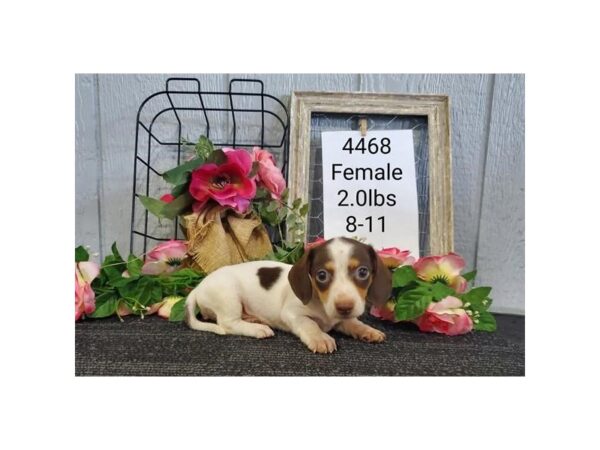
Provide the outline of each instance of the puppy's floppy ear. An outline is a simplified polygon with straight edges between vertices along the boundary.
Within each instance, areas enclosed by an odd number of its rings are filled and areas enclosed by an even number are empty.
[[[373,279],[371,284],[367,293],[367,300],[372,304],[376,306],[382,306],[389,300],[392,289],[392,278],[390,270],[385,265],[374,249],[369,246],[369,254],[371,259],[373,270]]]
[[[293,265],[288,274],[288,280],[295,295],[306,305],[312,298],[313,290],[309,275],[311,266],[312,259],[311,254],[313,249],[308,249],[300,259]]]

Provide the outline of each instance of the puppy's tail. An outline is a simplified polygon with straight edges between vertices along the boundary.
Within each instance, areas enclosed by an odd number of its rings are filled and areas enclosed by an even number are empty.
[[[189,295],[186,300],[185,309],[185,321],[189,328],[200,331],[207,331],[218,334],[222,335],[226,334],[225,330],[222,327],[215,323],[203,322],[197,319],[196,314],[196,308],[197,302],[195,297],[195,293],[192,291]]]

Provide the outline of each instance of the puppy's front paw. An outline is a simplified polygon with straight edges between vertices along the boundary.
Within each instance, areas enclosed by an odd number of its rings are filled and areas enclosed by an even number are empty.
[[[310,339],[306,343],[307,347],[314,353],[331,353],[337,349],[336,341],[329,335],[323,332],[321,335],[314,337]]]
[[[367,328],[361,329],[357,336],[361,340],[367,342],[375,343],[379,343],[384,341],[386,337],[384,333],[374,328],[369,327]]]
[[[256,326],[255,334],[254,336],[258,339],[262,339],[274,336],[274,332],[269,326],[261,324],[255,324]]]

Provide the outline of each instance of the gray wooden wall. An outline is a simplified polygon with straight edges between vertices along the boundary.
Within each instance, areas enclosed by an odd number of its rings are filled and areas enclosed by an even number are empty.
[[[190,74],[200,79],[204,91],[226,91],[230,78],[259,78],[264,81],[266,92],[278,97],[287,105],[292,90],[356,91],[447,94],[451,96],[454,206],[455,228],[455,250],[465,257],[468,267],[478,267],[478,284],[493,286],[493,311],[524,314],[524,76],[508,74],[495,75],[483,74],[462,75],[426,74],[395,75],[391,74],[297,74],[283,75],[241,74],[231,75],[209,74]],[[149,95],[163,88],[167,75],[86,75],[76,75],[76,244],[89,245],[103,256],[114,240],[124,252],[129,247],[129,237],[135,122],[136,114],[141,102]]]

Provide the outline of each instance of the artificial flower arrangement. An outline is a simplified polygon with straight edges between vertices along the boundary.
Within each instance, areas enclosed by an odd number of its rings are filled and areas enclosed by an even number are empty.
[[[145,259],[131,255],[124,261],[113,243],[111,255],[106,257],[101,267],[90,261],[88,252],[81,246],[76,249],[75,320],[85,317],[100,318],[116,315],[120,318],[133,313],[142,317],[155,313],[164,318],[177,322],[183,320],[185,295],[203,279],[205,275],[187,267],[187,246],[185,242],[172,240],[158,245],[146,255]],[[392,273],[393,289],[392,297],[384,307],[371,307],[370,314],[380,319],[396,322],[408,321],[415,323],[421,331],[455,335],[462,334],[472,331],[495,331],[496,324],[494,317],[488,310],[491,304],[490,287],[468,287],[476,275],[475,271],[461,274],[466,262],[458,255],[453,253],[440,256],[426,256],[417,260],[407,251],[402,251],[396,248],[385,248],[377,252]],[[300,258],[306,249],[321,244],[324,240],[318,239],[308,244],[288,247],[277,247],[268,258],[292,264]]]
[[[121,256],[115,244],[112,245],[112,253],[106,256],[101,266],[89,260],[90,256],[87,250],[80,245],[75,251],[76,269],[75,292],[75,319],[87,318],[101,318],[116,315],[120,318],[132,314],[143,316],[156,313],[160,316],[175,321],[183,321],[184,305],[183,301],[188,292],[203,279],[204,275],[184,265],[187,255],[187,246],[185,242],[173,240],[159,244],[146,255],[145,259],[131,255],[125,261]]]
[[[170,193],[166,193],[159,199],[139,197],[145,207],[159,218],[172,219],[180,215],[187,231],[187,241],[171,240],[160,244],[145,255],[130,255],[125,261],[114,244],[101,266],[91,261],[88,251],[80,246],[75,249],[75,319],[135,315],[142,316],[155,314],[174,322],[183,321],[185,296],[204,278],[205,274],[223,265],[250,259],[271,259],[291,264],[300,259],[306,249],[321,244],[325,240],[319,239],[305,245],[303,232],[308,206],[297,199],[289,204],[285,180],[269,151],[255,147],[251,153],[243,149],[216,149],[207,138],[201,137],[194,147],[195,156],[181,165],[164,173],[163,178],[174,186]],[[378,254],[392,273],[393,287],[392,297],[384,307],[371,307],[370,313],[375,317],[396,322],[407,321],[415,323],[421,331],[456,335],[472,331],[496,331],[496,321],[488,309],[491,304],[489,287],[468,287],[475,277],[475,271],[463,274],[465,261],[457,254],[416,258],[396,248],[379,249]],[[224,230],[239,230],[248,240],[237,242],[235,248],[245,247],[232,259],[218,259],[223,253],[223,242],[217,239],[210,247],[212,233],[220,238]],[[287,221],[290,244],[272,245],[262,223],[279,227],[283,221]],[[220,227],[220,221],[228,220],[228,227]],[[228,241],[239,238],[233,234]]]
[[[462,257],[454,253],[440,256],[427,256],[416,260],[406,251],[390,248],[378,252],[388,268],[392,269],[393,296],[384,307],[371,307],[370,314],[383,320],[400,321],[413,321],[421,331],[442,333],[449,335],[463,334],[472,330],[483,331],[496,331],[496,321],[488,310],[492,302],[490,296],[491,287],[469,287],[469,283],[474,280],[477,271],[461,274],[466,264]]]
[[[216,149],[208,138],[201,136],[193,147],[194,157],[182,164],[166,172],[162,176],[165,181],[173,185],[171,192],[164,195],[159,199],[143,196],[138,197],[148,210],[159,218],[173,219],[179,215],[186,232],[190,255],[196,264],[197,269],[209,272],[223,265],[237,263],[252,259],[260,259],[272,251],[272,245],[264,224],[278,228],[280,241],[283,237],[281,223],[286,222],[289,235],[287,240],[294,242],[301,240],[305,217],[309,207],[299,199],[289,202],[285,179],[281,171],[276,165],[272,153],[255,146],[251,152],[241,148],[230,148]]]

